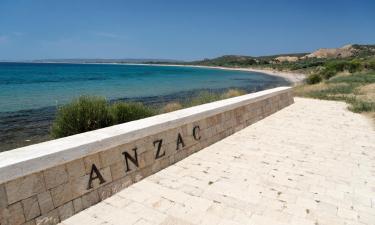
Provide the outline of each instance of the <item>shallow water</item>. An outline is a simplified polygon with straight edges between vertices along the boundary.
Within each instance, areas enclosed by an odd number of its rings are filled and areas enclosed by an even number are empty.
[[[273,77],[258,73],[201,68],[131,65],[89,64],[52,64],[18,63],[0,63],[0,112],[8,112],[33,109],[67,103],[73,98],[84,94],[104,96],[110,99],[168,95],[173,93],[198,89],[214,89],[232,87],[244,87],[248,88],[283,83],[281,78]]]
[[[201,90],[220,90],[237,87],[252,92],[290,84],[281,78],[253,72],[232,71],[206,68],[171,66],[126,65],[100,64],[52,64],[24,63],[0,63],[0,151],[41,141],[48,139],[49,128],[56,110],[56,106],[64,104],[81,95],[93,95],[104,96],[109,100],[126,99],[141,101],[147,104],[159,104],[177,99],[183,99]]]

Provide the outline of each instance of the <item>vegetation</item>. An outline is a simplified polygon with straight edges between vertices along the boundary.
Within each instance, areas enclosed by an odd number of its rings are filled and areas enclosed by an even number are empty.
[[[375,56],[367,55],[364,57],[354,57],[343,59],[326,59],[324,63],[314,70],[306,79],[304,84],[296,87],[295,92],[297,96],[308,97],[329,100],[343,101],[349,104],[349,110],[359,113],[368,113],[375,118]],[[359,55],[363,56],[364,52]]]
[[[118,124],[127,122],[144,118],[149,117],[155,114],[154,110],[152,108],[145,106],[141,103],[135,102],[118,102],[112,105],[111,105],[109,109],[111,117],[113,124]]]
[[[348,45],[341,48],[333,49],[321,49],[310,54],[305,53],[297,54],[266,56],[258,57],[229,55],[216,58],[193,62],[193,64],[211,66],[238,67],[247,67],[263,69],[270,69],[303,73],[308,75],[304,84],[295,87],[295,93],[299,96],[331,100],[345,101],[351,106],[348,108],[354,112],[368,112],[375,115],[375,45]],[[203,94],[201,98],[190,102],[191,104],[208,101],[215,98],[215,95],[209,94]]]
[[[228,91],[222,92],[203,91],[199,93],[191,98],[186,100],[182,105],[186,108],[199,105],[208,103],[233,97],[235,97],[246,94],[246,92],[240,89],[229,89]]]
[[[360,66],[370,69],[370,68],[374,69],[375,65],[374,54],[375,56],[375,45],[352,45],[348,48],[338,48],[336,56],[328,57],[306,57],[307,53],[285,54],[280,55],[262,56],[256,57],[250,56],[228,55],[210,59],[206,59],[199,61],[190,62],[185,64],[190,64],[210,66],[237,67],[243,67],[262,68],[309,73],[307,74],[319,72],[323,67],[327,70],[323,72],[326,77],[332,76],[332,72],[343,70],[358,71]],[[279,60],[283,57],[297,58],[299,60]],[[346,55],[346,57],[340,56],[341,54]]]
[[[320,83],[322,81],[322,77],[318,74],[313,74],[309,75],[306,79],[306,83],[309,84],[313,84]]]
[[[169,112],[181,109],[185,107],[189,107],[245,94],[247,92],[237,89],[231,89],[222,93],[205,91],[198,94],[182,103],[176,102],[171,102],[156,109],[149,107],[137,102],[116,102],[111,104],[104,98],[93,96],[83,96],[59,108],[51,130],[51,137],[58,138],[68,136],[114,125],[140,119],[152,116],[156,114]]]
[[[182,109],[184,107],[178,102],[170,102],[172,103],[168,103],[162,108],[161,112],[163,113],[166,113]]]
[[[154,115],[154,111],[150,108],[145,106],[140,103],[131,103],[133,102],[126,103],[122,102],[111,104],[108,103],[108,101],[101,97],[91,96],[83,96],[74,100],[70,103],[63,106],[58,109],[57,114],[52,126],[51,133],[51,137],[58,138],[68,136],[98,129],[117,124],[148,117]]]
[[[295,93],[297,96],[315,98],[329,100],[344,101],[350,105],[349,109],[354,112],[369,112],[373,114],[375,111],[375,71],[369,72],[355,73],[348,75],[337,75],[326,81],[312,85],[308,84],[302,85],[295,87]]]
[[[298,72],[309,74],[305,81],[305,84],[295,87],[295,92],[297,96],[344,101],[351,105],[349,109],[355,112],[369,112],[375,115],[375,45],[351,45],[336,49],[322,49],[307,55],[306,53],[268,56],[257,57],[229,55],[200,61],[190,62],[188,64],[211,66],[264,68]],[[103,98],[86,96],[81,97],[64,106],[59,109],[51,131],[52,136],[57,138],[97,129],[108,126],[148,117],[160,113],[170,112],[184,108],[198,105],[245,94],[245,92],[237,89],[232,89],[225,92],[216,92],[204,91],[182,102],[170,102],[156,109],[145,106],[141,103],[127,102],[119,102],[111,104]]]
[[[52,126],[51,133],[53,137],[57,138],[71,135],[84,132],[93,130],[112,125],[112,120],[109,111],[107,102],[104,98],[91,96],[83,96],[58,109],[57,116]]]

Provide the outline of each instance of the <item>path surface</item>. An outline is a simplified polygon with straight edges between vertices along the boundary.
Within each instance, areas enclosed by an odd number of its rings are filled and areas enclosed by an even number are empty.
[[[344,224],[375,224],[375,131],[370,121],[360,115],[348,112],[344,103],[296,98],[293,105],[193,155],[126,189],[96,205],[64,221],[63,225],[108,224],[120,225],[133,224],[161,224],[177,225],[200,224],[252,224],[256,225],[301,224],[327,225]]]

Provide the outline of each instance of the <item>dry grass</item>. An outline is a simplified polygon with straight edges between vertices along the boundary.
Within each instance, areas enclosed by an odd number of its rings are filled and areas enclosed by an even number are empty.
[[[348,75],[346,74],[342,74],[335,76],[330,79],[318,84],[310,85],[302,85],[295,87],[295,93],[297,96],[314,98],[340,101],[344,101],[350,104],[349,109],[354,112],[370,114],[372,117],[375,112],[375,76],[374,72],[369,72],[367,73],[361,73]]]
[[[161,112],[162,110],[162,113],[166,113],[182,109],[184,107],[178,102],[172,102],[167,104],[162,108]]]
[[[360,87],[357,89],[358,97],[359,98],[364,101],[366,101],[375,102],[375,83],[371,84],[370,84]]]
[[[294,89],[294,93],[298,96],[303,96],[307,94],[308,93],[315,92],[319,92],[328,90],[332,88],[341,88],[349,85],[346,83],[337,83],[333,84],[323,83],[317,83],[319,84],[308,85],[304,85],[296,86]]]
[[[240,96],[245,94],[247,93],[243,90],[237,89],[229,89],[229,90],[222,94],[222,98],[227,99],[225,98],[230,98]]]

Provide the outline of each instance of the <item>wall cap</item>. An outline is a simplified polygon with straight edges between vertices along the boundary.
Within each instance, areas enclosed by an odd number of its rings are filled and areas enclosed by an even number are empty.
[[[148,136],[167,130],[175,128],[187,123],[195,121],[226,111],[257,101],[273,96],[290,91],[292,87],[279,87],[232,98],[197,106],[134,121],[71,136],[41,143],[28,146],[0,153],[0,184],[27,175],[37,172],[59,165],[108,149]]]

